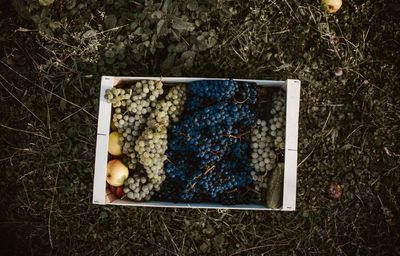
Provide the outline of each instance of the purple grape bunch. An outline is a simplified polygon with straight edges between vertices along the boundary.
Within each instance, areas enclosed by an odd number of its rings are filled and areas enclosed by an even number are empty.
[[[249,146],[247,142],[241,138],[255,123],[256,117],[253,106],[257,99],[256,88],[255,84],[238,82],[231,80],[204,80],[190,83],[187,90],[188,96],[184,112],[180,119],[181,121],[171,126],[168,135],[168,143],[167,160],[164,166],[167,178],[162,187],[158,196],[160,200],[192,202],[206,201],[227,204],[240,203],[243,194],[252,183]]]

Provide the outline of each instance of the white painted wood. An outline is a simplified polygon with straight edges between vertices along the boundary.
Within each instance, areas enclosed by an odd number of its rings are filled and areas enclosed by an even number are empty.
[[[300,102],[300,80],[287,80],[286,85],[286,121],[285,128],[286,126],[285,139],[285,153],[284,174],[283,197],[283,201],[282,210],[292,211],[296,209],[296,194],[297,172],[297,157],[298,135],[299,106]]]
[[[161,80],[162,82],[169,83],[187,83],[199,80],[225,80],[230,78],[207,78],[187,77],[114,77],[120,81],[125,81],[146,80]],[[254,82],[258,85],[264,87],[282,87],[285,85],[285,81],[269,80],[264,80],[244,79],[232,79],[236,81],[249,82]]]
[[[266,87],[273,87],[285,89],[287,94],[286,101],[287,106],[286,121],[285,160],[283,199],[283,207],[280,209],[270,209],[261,204],[221,205],[223,204],[197,203],[188,204],[184,203],[160,202],[153,201],[145,202],[137,202],[121,199],[112,200],[106,193],[106,169],[108,154],[108,138],[110,130],[111,106],[104,98],[105,90],[111,88],[120,82],[143,80],[160,80],[166,83],[186,83],[198,80],[222,80],[227,78],[206,78],[184,77],[118,77],[104,76],[102,79],[99,106],[98,131],[97,137],[95,170],[93,194],[93,204],[100,204],[130,206],[153,207],[182,208],[221,209],[254,210],[295,211],[297,168],[297,147],[298,125],[298,119],[300,95],[300,81],[296,80],[279,81],[271,80],[233,79],[237,81],[254,82],[259,86]]]
[[[95,163],[95,168],[93,186],[93,204],[105,204],[106,196],[106,176],[108,153],[108,145],[110,125],[111,113],[111,104],[106,101],[104,97],[106,89],[109,89],[113,87],[113,81],[112,77],[103,76],[101,82],[99,105],[98,125],[97,134],[96,150]]]
[[[236,210],[267,210],[282,211],[282,209],[275,209],[267,208],[263,205],[259,204],[250,204],[228,205],[208,203],[184,203],[162,202],[154,201],[140,202],[136,202],[128,200],[118,199],[107,204],[113,205],[128,206],[150,207],[154,207],[158,208],[162,207],[171,208],[186,208],[191,209],[195,208],[206,209],[213,209]]]

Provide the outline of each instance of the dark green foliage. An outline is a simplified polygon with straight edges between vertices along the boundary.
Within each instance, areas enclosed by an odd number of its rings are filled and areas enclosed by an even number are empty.
[[[118,0],[104,1],[56,1],[48,7],[41,7],[36,0],[14,0],[18,13],[10,3],[2,3],[0,11],[0,139],[2,146],[0,152],[0,206],[1,254],[120,255],[172,254],[185,255],[211,254],[215,255],[250,254],[383,255],[400,254],[400,199],[400,167],[399,49],[400,33],[399,28],[398,1],[348,0],[336,15],[327,15],[320,10],[318,1],[213,1],[209,0],[171,1]],[[285,213],[159,209],[94,206],[91,200],[100,75],[160,75],[278,79],[297,78],[303,81],[300,122],[297,212]],[[333,179],[343,186],[343,196],[337,200],[328,199],[326,189]]]

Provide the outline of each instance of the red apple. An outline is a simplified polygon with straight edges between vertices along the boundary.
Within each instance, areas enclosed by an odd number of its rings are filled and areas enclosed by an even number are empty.
[[[110,185],[108,185],[109,188],[111,192],[112,193],[119,198],[121,198],[124,194],[123,190],[123,186],[119,186],[117,187]]]

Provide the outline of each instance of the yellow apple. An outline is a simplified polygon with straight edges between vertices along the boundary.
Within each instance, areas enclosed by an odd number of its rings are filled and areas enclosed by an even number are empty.
[[[342,4],[342,0],[322,0],[322,2],[321,3],[323,8],[329,13],[335,13],[341,8]]]
[[[115,132],[110,133],[109,138],[108,151],[111,155],[118,156],[122,154],[122,148],[120,144],[120,142],[121,134],[115,131]]]
[[[118,159],[114,159],[114,160],[109,161],[107,165],[107,176],[106,180],[109,185],[117,187],[123,185],[124,181],[128,178],[129,172],[128,168],[119,160]]]
[[[55,1],[53,0],[39,0],[39,4],[43,6],[47,6],[53,3]]]

